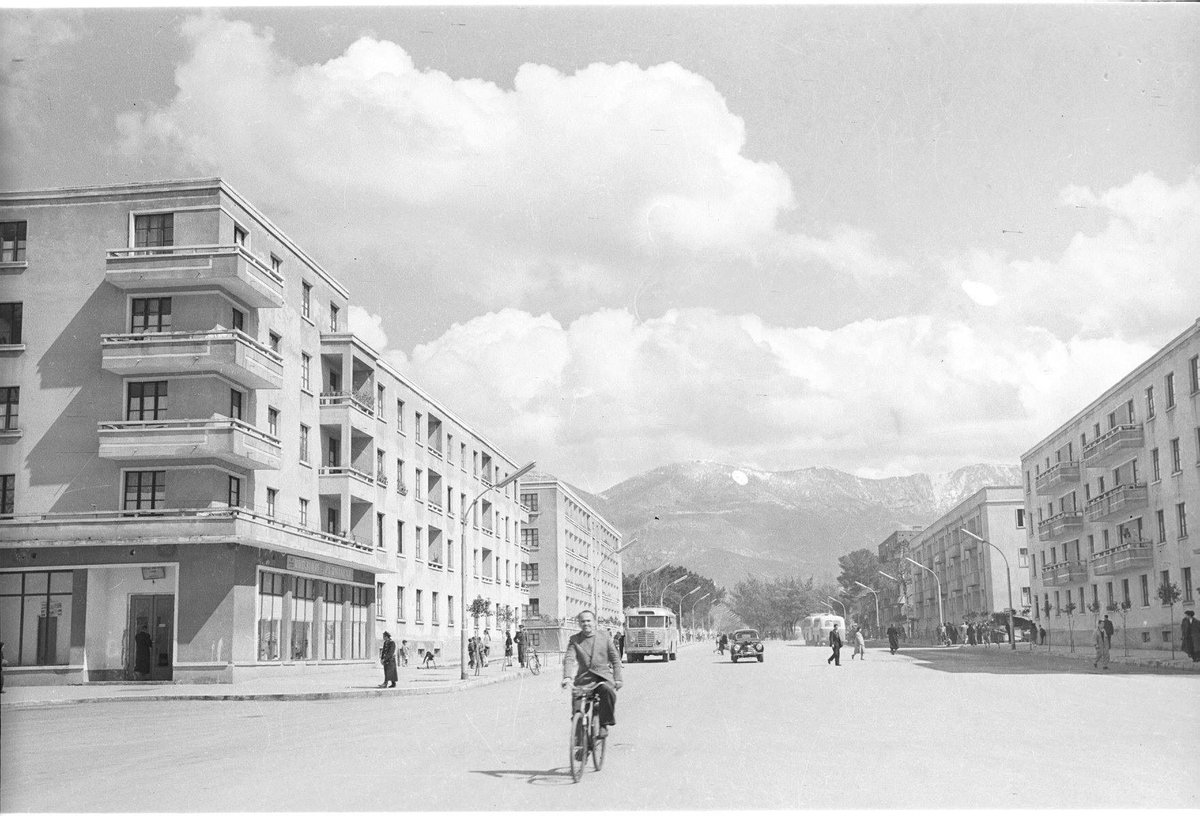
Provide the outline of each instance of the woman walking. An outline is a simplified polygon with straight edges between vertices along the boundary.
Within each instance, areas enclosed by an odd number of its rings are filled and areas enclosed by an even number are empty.
[[[1109,670],[1109,655],[1110,651],[1108,643],[1108,638],[1102,621],[1098,621],[1094,635],[1095,649],[1095,656],[1094,667],[1101,668],[1105,670]]]
[[[379,688],[395,688],[398,680],[397,663],[396,664],[397,647],[395,641],[391,638],[390,633],[385,631],[383,635],[383,643],[380,653],[380,658],[384,672],[384,681]]]

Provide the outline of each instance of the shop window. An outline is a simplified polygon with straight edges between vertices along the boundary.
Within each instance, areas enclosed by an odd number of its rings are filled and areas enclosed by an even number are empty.
[[[69,663],[71,634],[73,572],[69,571],[0,573],[0,639],[5,645],[5,658],[10,666],[65,665]]]
[[[263,571],[260,575],[259,596],[258,632],[258,661],[271,661],[280,659],[280,640],[282,628],[285,575]]]
[[[338,660],[343,659],[343,631],[342,626],[344,617],[343,608],[346,587],[343,585],[324,582],[324,600],[322,621],[324,630],[322,658],[328,660]]]

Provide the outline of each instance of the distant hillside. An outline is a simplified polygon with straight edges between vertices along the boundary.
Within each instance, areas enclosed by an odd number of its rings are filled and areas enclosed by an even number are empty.
[[[835,469],[813,468],[784,472],[769,472],[706,461],[697,461],[664,466],[624,481],[597,496],[571,487],[619,529],[627,540],[637,536],[638,543],[622,555],[627,573],[657,566],[667,560],[689,567],[730,588],[748,574],[770,577],[793,575],[831,577],[838,573],[837,557],[857,548],[874,547],[900,525],[927,525],[981,487],[1020,485],[1020,469],[1016,466],[973,465],[945,474],[921,474],[883,479],[863,479]]]

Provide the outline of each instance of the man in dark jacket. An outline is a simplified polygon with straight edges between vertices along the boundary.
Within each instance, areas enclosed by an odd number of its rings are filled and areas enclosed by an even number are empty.
[[[523,625],[518,625],[518,630],[513,639],[517,652],[518,662],[521,667],[524,667],[526,662],[526,640],[527,636],[523,629]]]
[[[895,625],[890,625],[887,630],[887,635],[891,654],[895,654],[899,646],[899,631]]]
[[[586,610],[577,615],[581,631],[569,638],[563,664],[562,687],[566,688],[572,681],[575,686],[583,686],[598,682],[599,714],[601,725],[599,737],[604,738],[607,734],[607,728],[615,724],[615,713],[616,691],[622,687],[622,664],[620,656],[610,636],[605,632],[596,630],[594,613]]]
[[[396,688],[398,677],[396,655],[397,657],[397,647],[395,641],[391,638],[390,633],[385,631],[382,636],[383,642],[380,652],[380,658],[384,673],[384,682],[378,687],[383,688],[387,687]]]
[[[840,667],[840,651],[842,647],[842,640],[838,628],[838,624],[835,622],[828,638],[828,644],[832,649],[832,654],[827,660],[827,664],[831,663]]]
[[[1182,648],[1194,662],[1200,662],[1200,623],[1195,618],[1194,610],[1186,610],[1181,626],[1182,642]]]

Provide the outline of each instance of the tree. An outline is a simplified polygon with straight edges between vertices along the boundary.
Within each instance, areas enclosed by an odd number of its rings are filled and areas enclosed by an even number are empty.
[[[1069,650],[1074,653],[1073,630],[1073,613],[1079,608],[1073,601],[1068,600],[1066,604],[1061,607],[1061,611],[1068,616],[1069,636]]]
[[[839,557],[838,562],[842,572],[837,579],[842,588],[851,593],[857,591],[857,581],[873,589],[879,590],[880,579],[879,572],[881,567],[880,562],[875,552],[865,547],[851,552],[846,555]]]
[[[1048,623],[1049,621],[1050,614],[1053,608],[1048,597],[1047,596],[1041,608]],[[1052,637],[1049,637],[1049,631],[1048,633],[1048,638],[1050,642],[1049,650],[1052,651]]]
[[[470,603],[468,610],[475,622],[475,628],[478,629],[478,618],[485,617],[491,613],[491,601],[479,596]]]
[[[1173,610],[1174,606],[1179,600],[1181,596],[1181,591],[1178,585],[1170,582],[1169,580],[1164,580],[1157,588],[1157,597],[1165,604],[1170,605],[1170,633],[1169,637],[1171,645],[1172,658],[1173,660],[1175,655],[1174,638],[1174,623]]]

